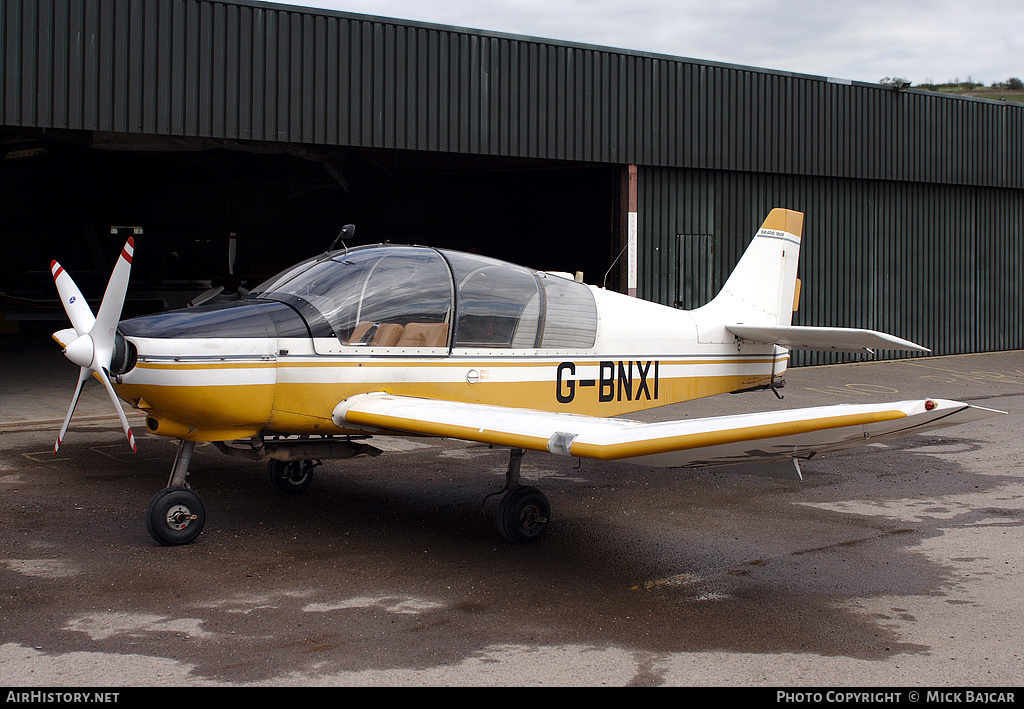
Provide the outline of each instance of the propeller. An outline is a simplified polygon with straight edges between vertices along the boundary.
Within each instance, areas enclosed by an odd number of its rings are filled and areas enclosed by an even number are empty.
[[[135,440],[122,406],[113,389],[110,379],[109,371],[115,347],[115,334],[124,302],[128,284],[135,242],[129,237],[116,263],[106,289],[98,312],[95,317],[71,276],[55,261],[51,261],[51,270],[65,310],[74,329],[74,336],[64,349],[65,356],[80,367],[78,382],[69,409],[58,434],[54,449],[54,455],[58,452],[78,402],[84,384],[90,376],[95,376],[104,386],[115,408],[132,451],[137,452]]]
[[[195,307],[213,301],[226,291],[228,299],[233,300],[245,296],[249,291],[242,287],[243,280],[235,275],[235,265],[237,248],[235,232],[231,232],[229,237],[228,258],[228,275],[221,277],[217,277],[211,281],[211,288],[198,295],[188,302],[186,307]]]

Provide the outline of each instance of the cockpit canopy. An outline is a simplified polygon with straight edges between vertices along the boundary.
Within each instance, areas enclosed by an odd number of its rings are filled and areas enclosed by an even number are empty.
[[[341,346],[476,348],[588,348],[594,345],[597,326],[597,308],[591,288],[574,281],[473,254],[413,246],[371,246],[338,251],[300,263],[253,289],[248,298],[279,301],[293,306],[304,316],[315,338],[334,337]]]

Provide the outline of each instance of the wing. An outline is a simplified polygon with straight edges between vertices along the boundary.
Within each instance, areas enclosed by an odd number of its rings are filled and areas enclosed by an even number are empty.
[[[792,349],[804,349],[846,351],[855,351],[881,349],[927,352],[930,350],[907,340],[877,331],[864,329],[797,326],[760,326],[736,324],[726,326],[727,330],[740,339],[759,343],[776,344]]]
[[[447,437],[593,459],[625,461],[657,467],[701,467],[807,459],[815,454],[973,421],[1004,413],[949,400],[927,400],[874,404],[842,405],[653,423],[500,407],[492,405],[434,400],[378,393],[356,395],[341,402],[333,412],[333,421],[340,426]]]

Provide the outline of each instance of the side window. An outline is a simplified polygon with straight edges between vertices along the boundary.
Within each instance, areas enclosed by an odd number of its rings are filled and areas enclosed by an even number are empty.
[[[527,348],[536,347],[541,308],[541,294],[537,277],[528,269],[476,255],[452,252],[444,252],[452,267],[457,289],[457,317],[454,346],[459,347],[502,348],[520,347]]]
[[[596,301],[590,288],[583,284],[557,276],[546,274],[541,278],[544,287],[546,309],[540,347],[546,348],[590,348],[595,344],[598,321]]]

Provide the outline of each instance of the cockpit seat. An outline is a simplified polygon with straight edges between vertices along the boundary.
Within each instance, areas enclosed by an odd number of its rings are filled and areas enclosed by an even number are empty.
[[[391,347],[396,346],[401,339],[405,329],[402,325],[391,323],[381,323],[378,327],[371,341],[371,345],[377,347]]]
[[[379,347],[395,347],[403,335],[405,329],[402,325],[391,323],[360,322],[354,329],[350,338],[345,344]]]
[[[370,322],[360,322],[353,330],[348,340],[343,344],[350,345],[366,344],[362,341],[368,334],[374,323]]]
[[[408,323],[405,327],[404,332],[395,346],[400,347],[446,347],[448,337],[448,323]]]

